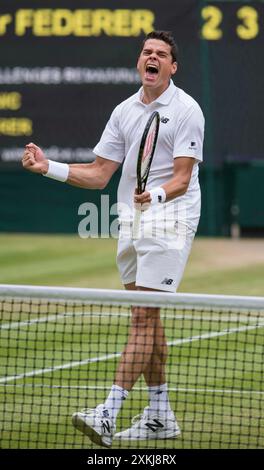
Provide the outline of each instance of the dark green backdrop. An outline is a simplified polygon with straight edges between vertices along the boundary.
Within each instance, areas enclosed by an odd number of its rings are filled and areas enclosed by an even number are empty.
[[[205,163],[201,166],[202,214],[199,233],[209,235],[228,235],[239,227],[242,234],[264,234],[264,218],[262,203],[264,199],[263,178],[263,140],[264,100],[263,87],[264,3],[259,1],[137,0],[55,0],[51,3],[44,0],[1,0],[0,18],[0,231],[76,232],[80,218],[77,211],[80,203],[90,200],[99,205],[100,194],[68,187],[24,172],[19,162],[25,143],[33,141],[47,150],[50,156],[60,161],[85,161],[91,157],[91,150],[97,142],[113,107],[139,87],[135,65],[141,42],[151,18],[154,28],[172,30],[180,48],[179,70],[174,82],[198,100],[205,114],[206,124],[204,155]],[[64,9],[71,18],[77,10],[86,11],[90,22],[85,36],[78,36],[73,21],[69,32],[65,31],[66,19],[59,24],[61,36],[51,20],[59,9]],[[24,118],[31,123],[32,132],[13,130],[9,120],[14,118],[19,126]],[[110,193],[111,201],[115,202],[118,174],[105,191]],[[4,100],[13,93],[20,97],[20,104],[16,107]],[[142,15],[142,28],[135,29],[134,15]],[[92,26],[100,17],[101,29],[94,31]],[[121,9],[122,25],[115,22]],[[39,18],[44,22],[39,30]]]

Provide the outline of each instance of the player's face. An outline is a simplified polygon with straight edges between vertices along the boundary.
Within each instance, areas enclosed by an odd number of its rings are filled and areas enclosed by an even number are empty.
[[[170,45],[161,40],[153,39],[148,39],[145,43],[138,60],[137,67],[139,73],[144,87],[151,88],[156,88],[162,91],[166,89],[171,76],[177,71],[177,63],[173,62]]]

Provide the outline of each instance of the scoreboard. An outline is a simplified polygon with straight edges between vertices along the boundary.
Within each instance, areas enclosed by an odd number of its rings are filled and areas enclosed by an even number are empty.
[[[260,1],[131,0],[1,0],[0,15],[0,166],[19,161],[25,144],[32,141],[44,148],[50,158],[63,161],[86,161],[93,158],[92,149],[98,141],[108,118],[115,106],[137,90],[140,85],[135,66],[143,36],[155,28],[173,31],[180,50],[179,70],[174,78],[175,84],[189,93],[200,103],[206,118],[205,158],[214,165],[230,160],[245,161],[264,158],[262,149],[264,113],[263,81],[264,75],[263,51],[264,47],[264,3]]]

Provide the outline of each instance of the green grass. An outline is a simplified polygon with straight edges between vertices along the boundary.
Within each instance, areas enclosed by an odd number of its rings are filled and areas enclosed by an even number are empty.
[[[116,240],[104,239],[99,240],[95,239],[85,240],[75,236],[8,235],[0,235],[0,264],[2,267],[0,274],[0,283],[46,285],[55,285],[91,287],[101,287],[103,282],[107,288],[121,287],[115,263]]]
[[[80,365],[80,361],[120,353],[126,342],[129,324],[129,312],[122,311],[122,316],[99,314],[98,309],[81,311],[79,307],[46,305],[29,307],[9,304],[1,317],[2,324],[13,326],[0,329],[1,350],[0,355],[0,376],[5,378],[32,372],[32,375],[0,382],[0,394],[1,448],[95,448],[86,437],[75,431],[71,423],[71,414],[78,409],[94,406],[103,401],[112,383],[119,357],[111,357]],[[205,333],[226,331],[256,324],[256,319],[246,315],[240,317],[210,313],[180,312],[174,313],[167,311],[164,318],[167,338],[170,343],[185,338],[187,342],[170,346],[167,370],[171,404],[183,431],[181,438],[176,440],[123,443],[113,442],[113,448],[238,448],[255,448],[264,446],[263,327],[194,341],[188,339]],[[114,288],[121,287],[115,263],[116,240],[84,240],[71,236],[0,235],[0,283],[9,283]],[[197,239],[181,286],[180,291],[253,295],[263,295],[263,263],[257,256],[245,256],[245,248],[253,249],[251,242],[243,241],[234,246],[228,241]],[[147,406],[147,393],[143,380],[139,380],[126,401],[118,421],[118,430],[130,426],[131,418]],[[234,249],[238,252],[241,247],[241,256],[232,263],[226,251]],[[40,317],[47,317],[47,322],[18,325],[14,322],[26,322]],[[52,321],[54,313],[63,314],[66,308],[68,315]],[[45,373],[35,373],[46,368]],[[103,310],[110,313],[110,306]]]
[[[117,241],[112,239],[81,239],[77,236],[39,235],[2,235],[0,237],[0,283],[46,285],[76,286],[93,288],[122,288],[115,261]],[[202,239],[196,238],[180,289],[183,292],[192,292],[243,295],[263,295],[264,241],[260,240],[254,241],[242,240],[237,241],[216,239]]]
[[[71,415],[75,410],[94,406],[103,401],[112,381],[119,357],[110,357],[121,352],[126,341],[129,324],[129,314],[120,316],[99,313],[97,308],[80,312],[80,307],[70,306],[68,310],[68,316],[57,320],[25,325],[26,320],[38,318],[37,308],[28,314],[26,308],[20,318],[25,323],[19,327],[12,320],[12,313],[5,313],[3,320],[4,325],[9,324],[13,328],[1,330],[1,346],[0,375],[7,380],[1,383],[0,416],[2,424],[1,447],[8,448],[96,448],[89,440],[74,430],[71,424]],[[172,316],[172,312],[166,311],[163,319],[169,343],[186,338],[185,344],[170,345],[167,369],[171,403],[183,430],[182,438],[176,440],[122,443],[121,448],[247,448],[264,447],[264,417],[263,352],[263,328],[250,329],[207,339],[188,341],[193,337],[206,333],[225,331],[231,328],[237,330],[243,326],[249,327],[256,324],[256,319],[249,316],[237,317],[208,314],[201,320],[200,314],[192,312],[178,312]],[[147,405],[147,393],[143,381],[139,380],[124,406],[118,422],[118,430],[129,426],[131,418]],[[94,362],[79,364],[88,358],[99,358]],[[113,448],[120,448],[120,443],[114,441]],[[20,378],[6,379],[23,374]],[[110,306],[105,308],[107,313],[111,310]],[[43,319],[43,310],[38,314]],[[29,377],[24,373],[33,373]]]

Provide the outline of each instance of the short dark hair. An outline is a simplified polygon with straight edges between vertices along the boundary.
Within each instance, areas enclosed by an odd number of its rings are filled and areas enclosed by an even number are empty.
[[[146,41],[150,39],[154,39],[161,40],[170,45],[171,49],[171,53],[173,61],[173,62],[177,62],[178,56],[179,54],[178,47],[171,32],[169,31],[162,31],[154,30],[147,34],[143,41],[142,45],[142,49],[143,49]]]

